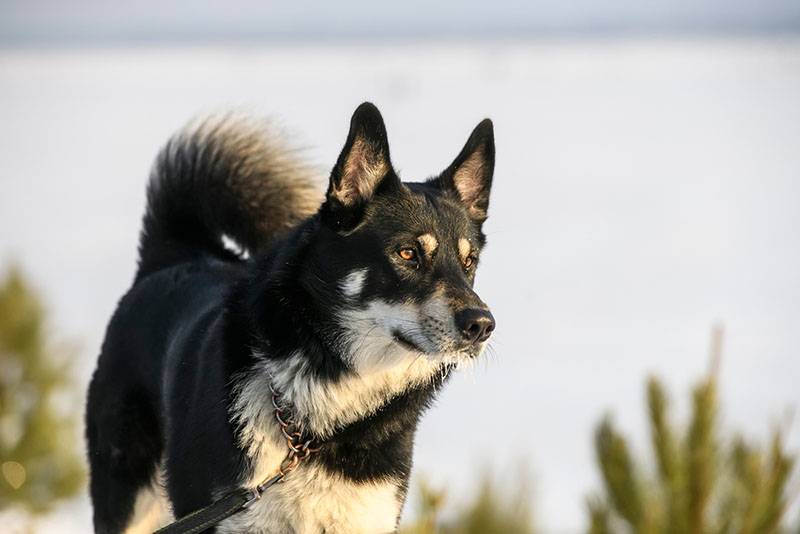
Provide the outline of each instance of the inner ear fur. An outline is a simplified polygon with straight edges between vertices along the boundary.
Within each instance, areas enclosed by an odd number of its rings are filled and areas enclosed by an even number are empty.
[[[440,177],[439,181],[442,188],[454,191],[465,206],[470,217],[477,222],[482,222],[488,217],[488,208],[495,161],[495,149],[493,129],[493,125],[490,119],[485,119],[476,126],[462,150],[453,162]]]
[[[390,159],[388,141],[384,122],[378,109],[372,103],[366,102],[358,107],[353,114],[346,143],[331,174],[328,198],[343,207],[348,208],[366,203],[373,195],[384,178],[393,172]]]

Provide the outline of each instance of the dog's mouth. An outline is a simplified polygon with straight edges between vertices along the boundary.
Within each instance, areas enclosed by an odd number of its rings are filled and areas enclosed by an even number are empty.
[[[394,342],[405,349],[414,352],[424,354],[430,356],[437,354],[422,348],[415,342],[398,330],[394,330],[392,334]],[[472,360],[482,353],[482,348],[474,345],[466,345],[455,350],[447,352],[451,355],[458,355]]]
[[[398,330],[392,332],[394,341],[399,345],[404,348],[411,351],[423,353],[428,353],[424,350]]]

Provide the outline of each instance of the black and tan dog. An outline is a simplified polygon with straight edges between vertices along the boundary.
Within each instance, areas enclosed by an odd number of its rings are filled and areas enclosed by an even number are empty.
[[[376,107],[366,102],[354,112],[345,146],[332,171],[326,196],[319,193],[309,169],[266,128],[229,117],[199,123],[173,138],[160,153],[151,176],[136,279],[111,320],[89,391],[87,429],[95,528],[97,532],[146,531],[206,505],[233,488],[252,488],[275,473],[288,452],[271,404],[273,388],[291,409],[298,428],[322,447],[250,507],[217,525],[216,532],[335,533],[394,532],[407,491],[417,421],[451,370],[480,354],[495,325],[490,311],[471,288],[485,238],[481,229],[487,215],[495,152],[491,121],[481,121],[454,162],[443,173],[422,183],[403,183],[392,168],[384,123]]]

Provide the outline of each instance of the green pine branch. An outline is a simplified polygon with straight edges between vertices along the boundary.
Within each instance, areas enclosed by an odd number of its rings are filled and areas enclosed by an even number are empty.
[[[651,443],[655,464],[652,476],[639,467],[644,464],[630,454],[626,439],[614,429],[608,416],[598,425],[595,438],[597,461],[604,485],[604,492],[588,501],[589,534],[616,534],[622,532],[680,534],[768,534],[780,532],[788,504],[787,485],[792,474],[795,460],[785,449],[781,433],[776,431],[767,449],[747,443],[741,436],[721,439],[718,420],[717,371],[721,357],[722,331],[715,328],[711,348],[712,371],[693,389],[690,421],[685,429],[677,428],[669,419],[669,400],[665,389],[657,377],[649,378],[646,391]],[[728,448],[720,444],[732,443]]]
[[[55,347],[47,338],[45,312],[38,297],[31,289],[18,269],[12,268],[0,285],[0,510],[19,505],[34,514],[47,512],[58,500],[75,495],[84,483],[85,475],[82,458],[77,449],[77,435],[81,406],[70,397],[74,389],[69,367],[69,351]]]

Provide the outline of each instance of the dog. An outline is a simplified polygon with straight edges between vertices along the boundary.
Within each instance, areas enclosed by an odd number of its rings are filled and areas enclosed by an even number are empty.
[[[496,324],[492,314],[473,289],[476,268],[486,240],[482,227],[487,217],[495,158],[493,124],[488,118],[479,123],[454,161],[440,174],[420,183],[403,183],[392,166],[384,121],[375,105],[364,103],[355,110],[343,149],[330,174],[326,194],[313,171],[268,125],[228,116],[196,122],[174,136],[159,153],[150,176],[135,279],[111,318],[88,392],[86,423],[94,528],[97,533],[148,532],[214,502],[230,490],[254,488],[286,466],[287,439],[275,417],[276,407],[304,440],[303,461],[244,510],[211,527],[207,532],[310,533],[376,533],[396,531],[407,492],[416,425],[453,369],[481,355]]]

